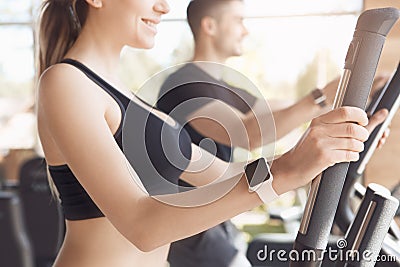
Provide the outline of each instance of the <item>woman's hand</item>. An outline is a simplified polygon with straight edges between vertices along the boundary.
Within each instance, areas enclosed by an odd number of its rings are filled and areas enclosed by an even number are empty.
[[[353,107],[341,107],[318,117],[311,121],[310,126],[301,139],[294,148],[275,161],[271,168],[274,178],[273,186],[276,192],[280,194],[308,184],[314,178],[324,170],[329,167],[337,163],[355,161],[359,160],[359,154],[364,148],[364,142],[368,139],[369,135],[375,127],[384,121],[388,113],[386,109],[378,112],[368,120],[367,114],[363,110]]]

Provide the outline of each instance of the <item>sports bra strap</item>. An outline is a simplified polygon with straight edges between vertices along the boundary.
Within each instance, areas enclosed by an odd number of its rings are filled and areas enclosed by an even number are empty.
[[[123,111],[125,111],[126,108],[129,103],[130,99],[117,90],[111,85],[94,72],[82,63],[72,59],[67,58],[69,59],[63,59],[60,63],[70,64],[71,65],[75,67],[81,71],[90,79],[94,82],[109,94],[113,99],[117,101]]]

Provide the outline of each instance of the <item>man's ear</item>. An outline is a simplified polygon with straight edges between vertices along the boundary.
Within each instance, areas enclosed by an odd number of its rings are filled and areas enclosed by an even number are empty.
[[[101,8],[103,5],[102,0],[85,0],[88,5],[93,7],[96,8]]]
[[[215,18],[209,16],[205,16],[201,21],[201,28],[202,30],[206,35],[215,36],[217,32],[217,22]]]

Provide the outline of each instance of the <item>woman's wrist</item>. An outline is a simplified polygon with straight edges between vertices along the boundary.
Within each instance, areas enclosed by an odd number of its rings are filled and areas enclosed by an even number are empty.
[[[269,164],[267,163],[266,159],[262,157],[258,159],[251,162],[244,167],[244,172],[249,188],[249,192],[256,193],[263,203],[268,203],[274,200],[280,196],[276,192],[272,186],[272,183],[274,178],[270,170]]]
[[[284,155],[279,158],[273,161],[273,162],[271,166],[271,172],[274,177],[274,178],[272,182],[272,186],[275,191],[278,195],[280,195],[291,190],[295,189],[297,187],[293,187],[293,181],[292,177],[294,176],[292,173],[292,169],[289,162],[285,159],[285,155]]]

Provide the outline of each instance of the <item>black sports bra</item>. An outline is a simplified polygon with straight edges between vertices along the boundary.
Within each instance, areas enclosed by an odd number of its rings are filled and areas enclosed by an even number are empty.
[[[180,174],[186,169],[191,157],[191,139],[185,130],[176,122],[174,126],[170,125],[117,90],[80,62],[70,59],[65,59],[61,63],[71,64],[79,69],[89,78],[104,90],[119,104],[122,114],[120,126],[114,135],[115,141],[124,153],[150,195],[174,193],[179,191],[177,185]],[[80,220],[100,217],[104,216],[74,175],[68,165],[60,165],[58,166],[48,166],[51,176],[58,191],[65,216],[69,220]],[[146,102],[140,100],[145,104],[149,106]]]

